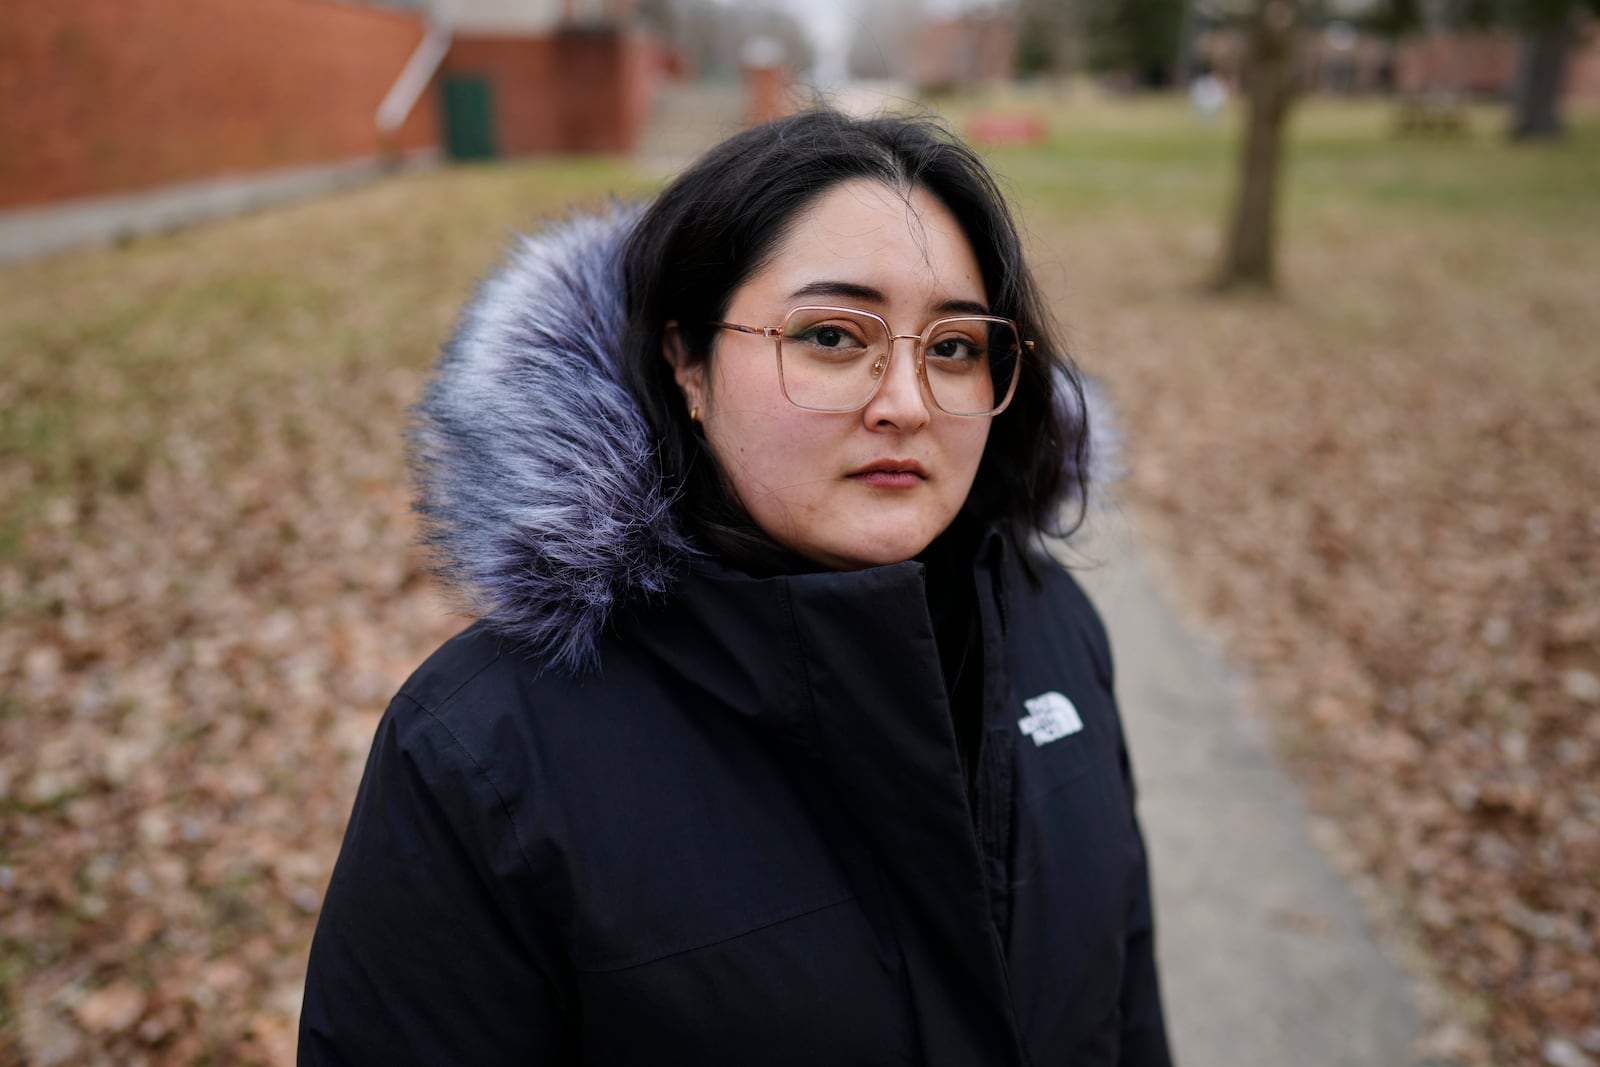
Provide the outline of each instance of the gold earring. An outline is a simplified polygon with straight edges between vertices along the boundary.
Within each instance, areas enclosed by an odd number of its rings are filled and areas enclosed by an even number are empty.
[[[691,422],[697,423],[700,421],[699,416],[699,409],[697,405],[691,407],[689,415]]]

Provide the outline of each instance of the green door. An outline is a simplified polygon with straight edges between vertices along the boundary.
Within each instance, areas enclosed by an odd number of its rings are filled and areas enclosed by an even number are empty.
[[[452,159],[487,159],[497,156],[494,134],[492,82],[486,77],[453,75],[444,79],[443,90],[447,151]]]

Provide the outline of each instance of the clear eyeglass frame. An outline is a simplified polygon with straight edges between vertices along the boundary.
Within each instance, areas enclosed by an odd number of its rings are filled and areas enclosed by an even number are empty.
[[[914,356],[916,376],[925,394],[940,411],[957,417],[990,417],[1001,414],[1013,399],[1019,378],[1023,353],[1035,351],[1035,341],[1021,339],[1020,329],[1013,320],[995,316],[969,314],[943,317],[929,324],[921,334],[896,334],[882,316],[863,309],[829,305],[803,305],[790,309],[781,325],[758,327],[708,319],[709,326],[772,339],[779,370],[780,386],[788,403],[804,410],[831,413],[846,413],[860,410],[870,404],[887,378],[894,354],[894,341],[911,340],[915,342]],[[782,341],[790,322],[798,315],[820,312],[857,316],[874,321],[880,325],[887,340],[887,354],[873,369],[875,380],[866,395],[860,402],[844,407],[825,407],[800,403],[790,394],[783,367]],[[952,411],[941,403],[928,378],[926,367],[926,347],[929,338],[949,323],[972,321],[1009,325],[1018,343],[1018,358],[1005,388],[996,405],[987,411]]]

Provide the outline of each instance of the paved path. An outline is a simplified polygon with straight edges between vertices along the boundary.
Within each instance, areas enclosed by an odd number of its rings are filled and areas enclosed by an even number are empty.
[[[438,161],[435,154],[421,152],[403,161],[385,162],[373,159],[298,167],[185,182],[152,189],[69,201],[44,206],[0,211],[0,263],[37,257],[66,249],[155,234],[314,195],[319,195],[374,180],[398,169],[429,166]]]
[[[1111,629],[1119,695],[1140,790],[1139,807],[1153,866],[1159,954],[1172,1045],[1178,1067],[1404,1067],[1410,1063],[1420,1025],[1404,977],[1371,940],[1351,891],[1310,838],[1308,820],[1298,792],[1274,763],[1258,725],[1241,709],[1240,686],[1215,647],[1180,620],[1141,563],[1128,518],[1113,511],[1096,515],[1074,560],[1103,559],[1101,566],[1076,569]]]

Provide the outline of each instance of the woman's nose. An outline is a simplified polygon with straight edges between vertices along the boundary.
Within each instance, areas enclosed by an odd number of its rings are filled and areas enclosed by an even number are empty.
[[[864,417],[868,428],[892,428],[907,432],[920,428],[930,420],[930,414],[924,387],[918,373],[917,356],[918,338],[896,338],[892,340],[886,366],[880,370],[886,377],[864,410]]]

